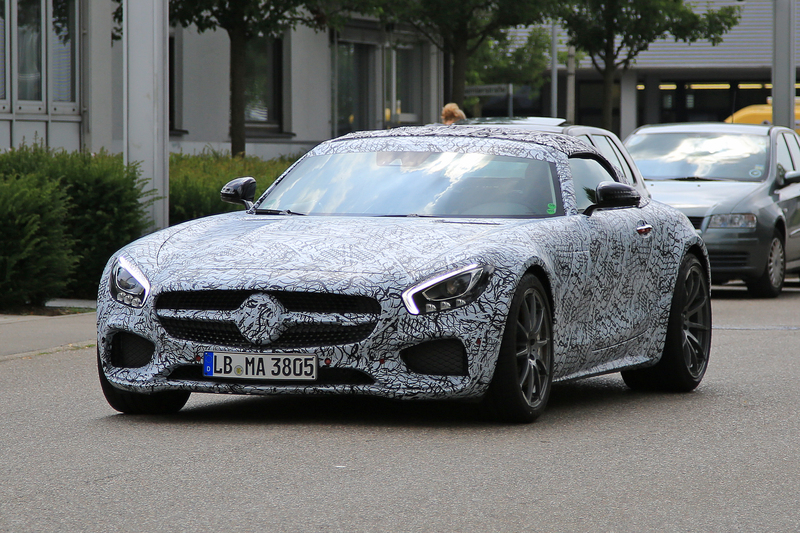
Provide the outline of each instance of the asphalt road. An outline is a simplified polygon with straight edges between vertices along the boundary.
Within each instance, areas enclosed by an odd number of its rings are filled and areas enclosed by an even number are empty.
[[[0,532],[99,531],[455,531],[800,531],[800,284],[793,282],[778,300],[749,300],[740,290],[715,288],[713,347],[709,371],[698,390],[689,394],[644,394],[627,391],[618,374],[555,386],[546,415],[533,425],[511,426],[487,422],[470,405],[439,403],[397,403],[355,398],[250,398],[195,395],[180,414],[166,418],[117,415],[103,400],[94,370],[95,347],[83,344],[0,357]]]

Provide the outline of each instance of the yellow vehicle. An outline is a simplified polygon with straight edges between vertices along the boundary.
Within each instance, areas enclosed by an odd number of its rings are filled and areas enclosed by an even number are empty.
[[[766,104],[750,105],[738,110],[723,121],[729,123],[760,124],[772,124],[772,106],[770,102]],[[795,111],[795,130],[800,132],[800,102],[796,102]]]

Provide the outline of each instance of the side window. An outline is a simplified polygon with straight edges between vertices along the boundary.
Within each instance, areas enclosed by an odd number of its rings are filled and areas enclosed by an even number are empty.
[[[623,172],[629,184],[636,184],[636,178],[627,161],[611,138],[605,135],[593,134],[595,140],[595,144],[598,150],[604,155]]]
[[[578,158],[572,158],[569,160],[575,193],[578,212],[582,213],[586,208],[595,203],[596,199],[596,188],[598,184],[604,181],[616,181],[608,171],[596,159]]]
[[[776,139],[777,176],[781,181],[785,173],[794,169],[792,159],[784,135],[779,135]]]
[[[797,135],[788,133],[784,133],[784,138],[788,145],[789,150],[794,164],[794,169],[796,170],[800,169],[800,142]]]

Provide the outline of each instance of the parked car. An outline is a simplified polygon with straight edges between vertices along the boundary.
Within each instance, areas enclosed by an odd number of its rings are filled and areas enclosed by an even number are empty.
[[[477,125],[511,127],[551,133],[557,133],[572,136],[587,142],[607,158],[615,167],[619,169],[626,180],[637,188],[642,196],[649,198],[650,194],[643,178],[633,159],[628,152],[623,143],[613,132],[597,127],[571,124],[562,118],[542,117],[479,117],[459,121],[457,125]]]
[[[636,188],[619,182],[609,161],[588,145],[568,136],[495,128],[430,126],[355,133],[320,144],[289,169],[255,202],[253,177],[233,180],[221,190],[224,200],[245,204],[246,211],[201,218],[148,235],[113,254],[104,272],[98,296],[98,369],[103,392],[112,407],[124,413],[168,413],[180,410],[192,392],[251,394],[360,394],[402,399],[482,398],[504,420],[528,422],[542,414],[554,382],[620,371],[630,387],[688,391],[699,385],[707,367],[711,338],[710,280],[704,243],[681,213],[666,205],[643,199]]]
[[[645,126],[634,131],[626,140],[626,146],[644,176],[655,199],[676,207],[687,215],[706,243],[710,256],[713,281],[719,283],[742,278],[752,294],[761,297],[775,297],[781,292],[787,272],[800,272],[800,211],[797,206],[800,195],[800,137],[790,129],[776,126],[715,123],[687,123]]]

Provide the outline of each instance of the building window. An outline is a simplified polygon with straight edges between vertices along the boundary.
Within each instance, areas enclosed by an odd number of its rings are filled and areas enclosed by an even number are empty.
[[[7,0],[0,0],[0,100],[6,100],[7,96],[6,86],[8,62],[6,57],[7,51],[7,40],[8,36],[7,27],[8,27],[7,20]]]
[[[256,37],[248,43],[246,52],[245,69],[245,118],[248,137],[256,137],[260,135],[280,132],[282,123],[281,103],[282,99],[282,40],[266,37]]]
[[[23,101],[43,101],[42,50],[42,26],[43,18],[41,0],[18,0],[17,9],[17,68],[18,92],[17,99]]]
[[[336,135],[342,135],[353,131],[369,129],[370,75],[370,54],[372,47],[366,44],[339,42],[336,48],[337,89],[336,94],[337,115]]]
[[[76,42],[76,0],[53,0],[52,9],[53,7],[50,41],[50,62],[52,66],[51,78],[52,82],[52,102],[76,102],[76,59],[77,55]]]
[[[78,115],[78,34],[77,30],[78,6],[77,0],[0,0],[0,99],[14,102],[13,112],[42,114],[49,113]],[[8,111],[7,106],[0,110]]]
[[[404,124],[415,123],[420,123],[421,119],[422,91],[422,48],[419,44],[398,46],[396,50],[396,74],[395,78],[397,99],[396,112],[399,116],[399,122]]]

